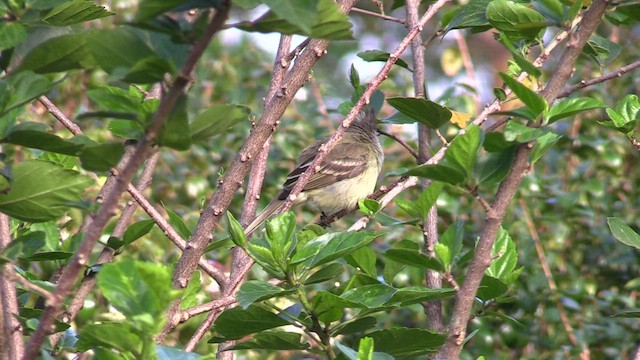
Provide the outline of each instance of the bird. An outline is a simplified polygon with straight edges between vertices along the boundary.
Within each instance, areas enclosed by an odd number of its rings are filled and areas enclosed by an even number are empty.
[[[360,200],[365,198],[373,192],[382,167],[384,156],[377,134],[377,121],[375,113],[371,107],[367,107],[364,111],[360,113],[320,164],[295,201],[295,205],[306,202],[324,215],[330,215],[345,209],[354,209]],[[301,176],[304,174],[315,158],[321,146],[329,140],[330,136],[326,136],[316,141],[301,152],[298,158],[295,168],[289,174],[280,192],[244,230],[245,235],[249,236],[270,216],[280,210]]]

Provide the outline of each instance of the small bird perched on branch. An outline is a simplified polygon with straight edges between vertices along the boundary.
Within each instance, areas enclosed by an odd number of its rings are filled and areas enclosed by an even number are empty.
[[[326,215],[331,215],[343,209],[352,209],[356,207],[359,200],[365,198],[373,192],[380,172],[384,156],[377,135],[377,121],[374,111],[369,107],[359,115],[352,124],[348,127],[340,140],[333,148],[307,183],[296,200],[296,204],[307,201],[314,207]],[[277,196],[245,229],[245,234],[249,235],[270,216],[280,210],[289,195],[300,177],[304,173],[314,160],[321,146],[329,140],[329,136],[317,141],[303,150],[298,159],[295,169],[289,174],[281,192]]]

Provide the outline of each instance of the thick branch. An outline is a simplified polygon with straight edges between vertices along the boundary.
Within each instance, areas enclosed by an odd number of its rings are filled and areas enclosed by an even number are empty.
[[[48,305],[40,319],[39,327],[31,336],[27,344],[24,359],[30,360],[36,358],[47,334],[52,332],[55,318],[59,315],[65,299],[85,265],[94,246],[102,234],[104,228],[114,213],[120,198],[137,170],[146,158],[157,135],[177,101],[185,93],[191,80],[193,71],[197,62],[204,52],[214,34],[220,30],[227,18],[230,5],[229,1],[225,1],[211,20],[204,34],[193,47],[187,58],[185,65],[168,94],[161,102],[157,111],[154,115],[151,124],[140,141],[131,160],[119,175],[116,184],[97,213],[90,227],[86,230],[84,238],[76,253],[66,266],[60,278],[54,295],[55,301]]]
[[[511,201],[522,179],[528,171],[529,165],[529,156],[534,144],[528,143],[518,146],[512,168],[509,174],[500,185],[490,209],[487,213],[485,223],[472,260],[466,273],[465,280],[456,296],[456,301],[449,328],[448,336],[445,344],[439,353],[437,358],[448,359],[457,359],[461,352],[463,341],[466,335],[467,324],[478,287],[485,271],[491,261],[491,249]],[[570,36],[567,46],[558,64],[558,68],[545,88],[541,93],[550,104],[554,101],[562,85],[569,79],[576,61],[590,35],[594,32],[604,13],[607,4],[607,0],[596,0],[584,15],[580,28]]]

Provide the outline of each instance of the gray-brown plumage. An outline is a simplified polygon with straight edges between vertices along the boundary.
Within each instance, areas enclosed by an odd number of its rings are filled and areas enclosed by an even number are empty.
[[[373,192],[383,161],[383,154],[376,131],[376,118],[373,110],[367,109],[347,128],[341,139],[328,154],[317,170],[309,180],[296,200],[296,204],[307,201],[315,208],[327,215],[332,214],[346,208],[351,209],[355,208],[359,200],[365,198]],[[313,161],[319,149],[330,137],[324,137],[303,150],[298,159],[296,167],[288,176],[280,193],[256,218],[253,222],[246,227],[245,234],[249,235],[269,217],[280,209],[296,184],[299,178],[307,169]]]

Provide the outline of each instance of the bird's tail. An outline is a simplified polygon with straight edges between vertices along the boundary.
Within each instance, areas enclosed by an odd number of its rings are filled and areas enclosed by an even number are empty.
[[[275,212],[279,210],[285,202],[283,200],[279,200],[276,198],[264,209],[262,211],[244,230],[245,236],[249,236],[268,218]]]

